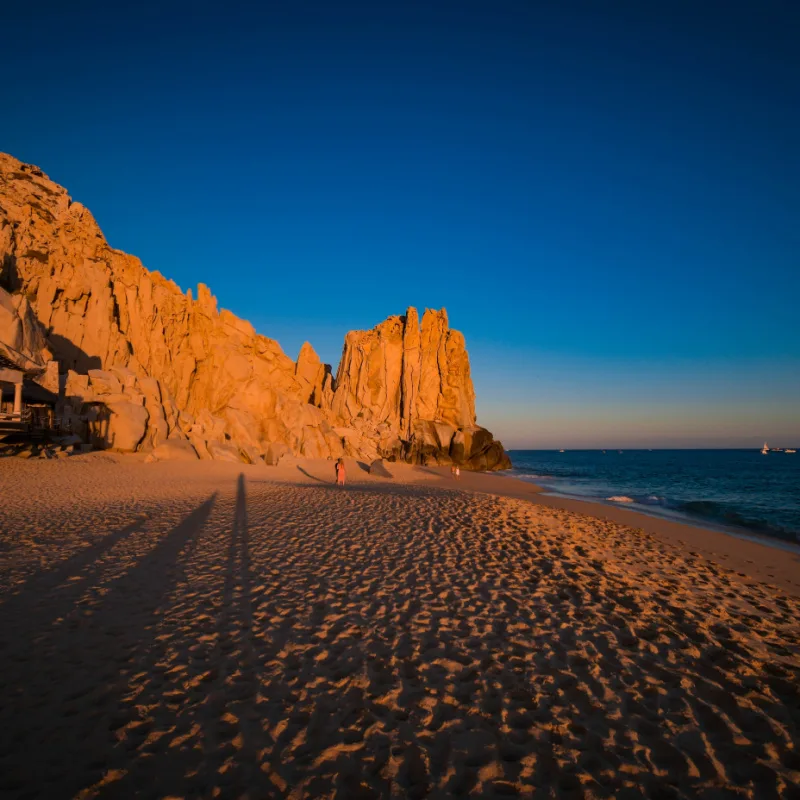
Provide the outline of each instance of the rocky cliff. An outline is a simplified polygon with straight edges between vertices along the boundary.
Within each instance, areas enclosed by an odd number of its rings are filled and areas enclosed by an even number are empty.
[[[208,287],[199,285],[196,298],[159,274],[145,269],[138,259],[109,247],[90,212],[37,168],[0,153],[0,283],[9,293],[18,317],[34,316],[43,341],[28,341],[41,362],[53,362],[42,379],[61,394],[59,413],[98,445],[127,450],[156,450],[168,440],[188,440],[199,457],[275,462],[283,453],[320,457],[392,458],[419,463],[460,463],[480,470],[509,466],[501,445],[475,423],[474,395],[463,336],[449,329],[446,312],[425,311],[420,324],[414,308],[401,317],[391,317],[371,331],[348,333],[336,380],[308,343],[301,350],[296,362],[284,354],[277,342],[256,333],[251,324],[218,307]]]

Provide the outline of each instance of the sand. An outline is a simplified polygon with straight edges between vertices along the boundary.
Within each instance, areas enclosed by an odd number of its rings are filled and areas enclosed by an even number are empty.
[[[525,481],[506,477],[503,473],[462,473],[462,478],[458,486],[473,491],[523,498],[542,506],[562,509],[625,525],[635,530],[654,535],[665,547],[676,546],[682,552],[692,551],[739,573],[739,577],[747,578],[776,587],[800,598],[800,545],[743,531],[728,533],[637,512],[625,507],[546,495],[540,488]],[[436,474],[439,478],[439,485],[451,485],[448,468],[424,468],[431,475]]]
[[[731,552],[708,556],[724,547],[689,526],[658,533],[660,520],[611,518],[624,510],[560,507],[524,483],[494,476],[465,475],[457,485],[442,471],[389,465],[393,479],[376,479],[348,461],[348,487],[337,488],[329,462],[298,462],[271,469],[214,463],[146,464],[134,457],[94,454],[56,461],[0,460],[0,691],[0,797],[297,797],[800,797],[800,605],[789,553],[727,537]],[[787,569],[771,583],[760,579],[774,563]]]

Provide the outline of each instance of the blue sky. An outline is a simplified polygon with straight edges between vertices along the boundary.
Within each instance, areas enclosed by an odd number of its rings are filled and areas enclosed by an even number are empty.
[[[800,6],[795,2],[530,2],[230,3],[57,3],[5,9],[0,149],[40,166],[92,210],[110,242],[186,287],[209,283],[221,303],[279,341],[293,358],[305,338],[335,366],[346,330],[371,326],[408,305],[448,308],[451,324],[465,333],[472,358],[480,421],[516,447],[752,445],[765,439],[800,441],[800,54]]]

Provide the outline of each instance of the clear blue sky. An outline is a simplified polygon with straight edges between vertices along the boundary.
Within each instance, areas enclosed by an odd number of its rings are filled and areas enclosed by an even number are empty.
[[[514,447],[739,445],[800,437],[800,2],[607,1],[450,2],[116,3],[46,1],[3,8],[0,149],[40,166],[93,211],[112,246],[134,253],[183,287],[207,282],[221,302],[295,354],[306,337],[335,367],[346,329],[367,328],[410,305],[448,308],[452,325],[464,331],[471,354],[481,422]]]

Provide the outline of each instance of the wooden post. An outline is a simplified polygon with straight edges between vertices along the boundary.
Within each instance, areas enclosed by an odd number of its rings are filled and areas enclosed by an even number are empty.
[[[14,404],[14,414],[21,416],[22,410],[22,383],[15,383]]]

